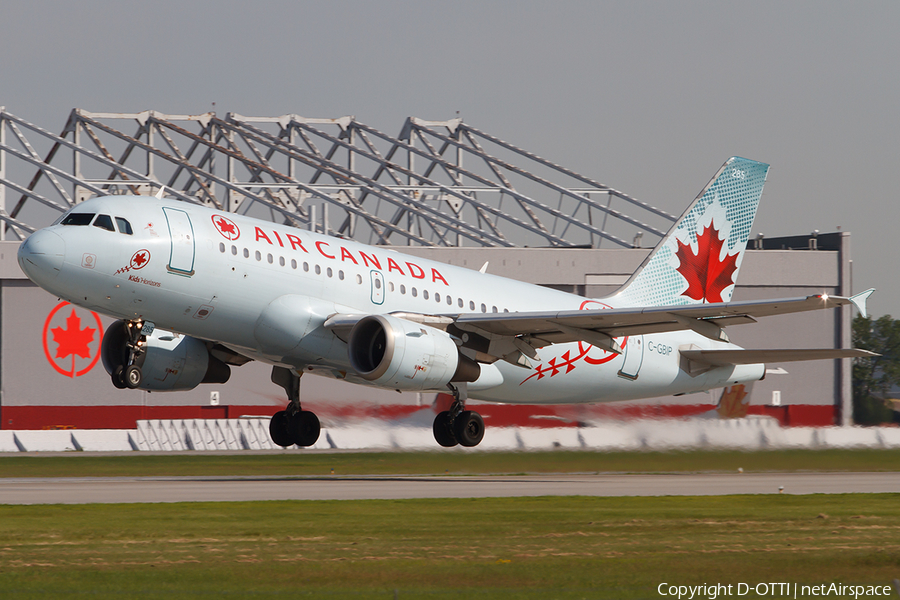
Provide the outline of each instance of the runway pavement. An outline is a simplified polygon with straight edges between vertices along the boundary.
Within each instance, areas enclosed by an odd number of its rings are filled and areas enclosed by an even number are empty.
[[[288,477],[260,477],[32,478],[0,479],[0,504],[60,504],[287,500],[511,497],[520,496],[650,496],[683,495],[857,493],[900,492],[900,473],[738,473],[732,474],[626,474],[432,477],[428,476]]]

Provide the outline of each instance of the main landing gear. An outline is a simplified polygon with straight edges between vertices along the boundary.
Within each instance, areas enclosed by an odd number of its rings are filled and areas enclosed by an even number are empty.
[[[458,444],[465,447],[473,447],[478,445],[484,437],[485,428],[483,419],[477,412],[464,410],[467,392],[465,383],[456,385],[448,385],[454,395],[454,401],[449,411],[440,412],[436,417],[433,424],[433,434],[438,444],[444,447],[452,447]]]
[[[123,362],[115,367],[111,375],[112,384],[118,389],[136,389],[140,387],[143,379],[141,368],[138,363],[144,352],[143,345],[148,334],[152,332],[153,325],[148,322],[149,331],[145,332],[145,323],[140,320],[124,322],[124,351]]]
[[[272,381],[284,388],[288,395],[289,403],[285,410],[275,413],[270,421],[269,429],[272,440],[279,446],[286,447],[293,445],[307,447],[315,444],[320,434],[320,423],[314,412],[301,410],[299,390],[300,376],[295,374],[289,369],[275,366],[272,372]]]

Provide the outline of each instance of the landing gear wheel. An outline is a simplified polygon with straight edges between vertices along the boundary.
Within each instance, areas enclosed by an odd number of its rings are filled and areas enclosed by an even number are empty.
[[[477,412],[469,411],[462,411],[456,418],[453,423],[453,432],[459,444],[465,447],[473,447],[478,445],[482,440],[484,436],[485,430],[483,419]]]
[[[320,434],[320,423],[316,415],[310,411],[301,411],[290,418],[289,430],[294,443],[299,446],[304,447],[311,446],[315,444]]]
[[[457,440],[453,432],[450,417],[449,411],[443,411],[436,416],[433,423],[433,435],[438,444],[443,447],[453,447],[458,444]]]
[[[283,447],[288,447],[295,444],[289,428],[290,419],[285,411],[279,411],[270,419],[269,429],[270,435],[274,443]]]
[[[115,388],[120,389],[127,389],[124,379],[124,367],[121,365],[116,367],[114,371],[111,375],[111,379],[113,384]]]
[[[131,365],[124,369],[123,378],[124,385],[128,388],[133,389],[137,389],[140,385],[142,381],[142,373],[140,368],[136,365]]]

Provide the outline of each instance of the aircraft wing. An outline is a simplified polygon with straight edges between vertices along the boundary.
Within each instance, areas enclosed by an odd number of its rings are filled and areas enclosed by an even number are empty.
[[[492,362],[498,359],[523,366],[529,366],[528,358],[537,358],[536,349],[551,344],[581,341],[612,352],[622,352],[615,338],[625,336],[685,330],[691,330],[717,341],[728,341],[723,328],[729,325],[756,322],[757,318],[815,310],[835,308],[849,304],[855,305],[865,315],[865,302],[873,289],[851,297],[821,295],[775,300],[593,310],[548,311],[505,313],[470,313],[455,315],[426,315],[396,312],[394,316],[442,329],[462,340],[462,348],[480,362]],[[324,326],[346,341],[352,327],[363,315],[333,315]],[[691,359],[710,365],[715,359],[730,364],[765,362],[754,358],[749,354],[726,357],[710,355],[703,357],[699,356]],[[793,360],[788,353],[801,351],[748,351],[743,352],[779,352],[778,361]],[[853,351],[828,350],[826,352],[849,352]],[[833,358],[824,355],[817,358]]]
[[[488,350],[482,342],[479,353],[501,357],[516,364],[528,363],[514,352],[505,352],[511,343],[524,355],[535,359],[534,349],[553,343],[582,341],[613,352],[621,352],[616,337],[683,330],[691,330],[717,341],[729,341],[722,328],[730,325],[756,322],[757,318],[838,307],[853,303],[865,315],[865,302],[873,289],[851,297],[820,295],[787,299],[678,306],[644,307],[611,309],[512,313],[465,314],[457,316],[448,331],[457,330],[476,334],[496,346]],[[502,349],[498,342],[505,339],[508,343]]]

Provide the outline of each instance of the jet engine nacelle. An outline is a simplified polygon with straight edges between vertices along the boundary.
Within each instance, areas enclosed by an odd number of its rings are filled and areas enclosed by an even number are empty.
[[[474,361],[462,355],[449,335],[437,329],[388,315],[370,315],[357,322],[351,331],[348,344],[350,364],[362,378],[380,386],[407,391],[436,390],[443,389],[449,382],[473,382],[480,376],[480,366]]]
[[[205,343],[195,338],[155,328],[152,333],[141,340],[141,351],[134,364],[140,367],[142,375],[138,389],[157,391],[180,391],[194,389],[199,383],[225,383],[230,376],[230,367],[210,354]],[[105,369],[112,375],[118,367],[125,367],[129,354],[128,342],[129,338],[128,324],[121,320],[113,323],[107,330],[102,342],[101,356]]]

